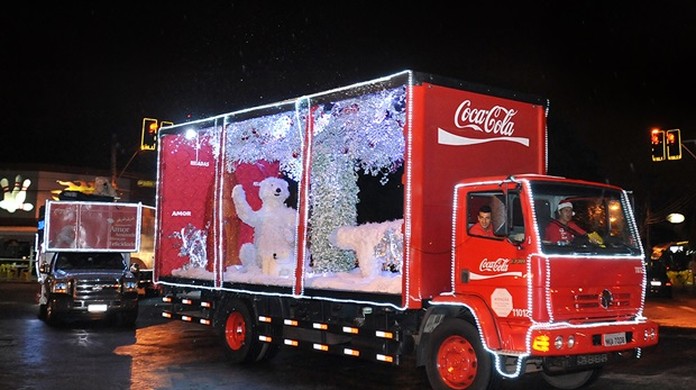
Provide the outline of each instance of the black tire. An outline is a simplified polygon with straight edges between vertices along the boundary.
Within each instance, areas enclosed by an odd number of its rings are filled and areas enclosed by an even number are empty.
[[[444,389],[486,389],[493,384],[493,376],[492,357],[483,347],[480,335],[472,324],[462,319],[447,319],[433,330],[427,352],[425,365],[428,378],[431,385],[435,390]]]
[[[545,382],[556,389],[569,390],[579,389],[580,388],[585,387],[593,383],[601,374],[602,368],[559,375],[549,375],[542,372],[541,375]]]
[[[248,307],[243,301],[236,299],[229,302],[225,307],[223,312],[221,327],[225,356],[228,361],[235,364],[256,362],[264,358],[271,349],[268,343],[264,343],[258,340],[257,322],[252,316]]]
[[[58,325],[61,321],[61,316],[58,311],[57,306],[57,302],[51,298],[48,303],[46,307],[45,319],[46,323],[53,326]]]

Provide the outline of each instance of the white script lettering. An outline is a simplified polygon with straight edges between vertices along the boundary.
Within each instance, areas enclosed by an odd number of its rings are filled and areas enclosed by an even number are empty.
[[[488,110],[473,107],[472,109],[470,100],[465,100],[460,104],[455,113],[454,118],[454,125],[461,129],[468,128],[489,134],[492,133],[507,136],[511,136],[516,132],[514,128],[515,124],[512,118],[517,114],[517,110],[507,108],[497,105]]]
[[[510,259],[499,258],[493,261],[490,261],[486,258],[481,261],[479,268],[480,271],[497,272],[507,272],[509,267]]]

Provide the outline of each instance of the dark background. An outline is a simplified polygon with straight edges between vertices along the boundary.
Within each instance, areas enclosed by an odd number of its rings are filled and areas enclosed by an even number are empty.
[[[693,201],[696,158],[685,151],[682,161],[651,162],[649,136],[650,128],[680,128],[685,147],[696,152],[696,125],[693,115],[694,58],[696,53],[696,3],[688,1],[637,2],[629,1],[389,2],[139,1],[111,1],[25,2],[0,15],[0,96],[2,137],[0,159],[3,165],[21,163],[54,164],[110,169],[112,146],[117,152],[117,167],[123,168],[139,146],[143,116],[180,123],[362,81],[409,69],[541,96],[549,99],[549,170],[550,174],[614,183],[635,192],[640,225],[650,222],[653,236],[666,230],[663,240],[689,236],[696,219]],[[155,152],[140,152],[127,169],[154,175]],[[662,224],[667,211],[687,213],[687,222],[678,227]]]

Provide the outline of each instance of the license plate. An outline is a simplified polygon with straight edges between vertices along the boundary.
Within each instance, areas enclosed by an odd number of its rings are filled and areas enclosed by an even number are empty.
[[[107,310],[107,305],[105,304],[91,304],[89,305],[88,306],[88,312],[106,312]]]
[[[603,345],[606,346],[613,346],[622,345],[626,344],[626,333],[624,332],[619,332],[621,333],[616,333],[604,334],[603,337]]]

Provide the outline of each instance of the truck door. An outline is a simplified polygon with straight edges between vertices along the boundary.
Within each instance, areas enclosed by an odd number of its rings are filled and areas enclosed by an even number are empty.
[[[521,204],[520,192],[516,189],[510,190],[496,186],[490,189],[478,187],[463,191],[458,198],[458,208],[455,253],[455,293],[472,293],[478,295],[490,304],[498,316],[503,317],[522,315],[527,307],[526,296],[526,243],[527,237]],[[490,226],[481,228],[487,221],[486,213],[490,215]]]

